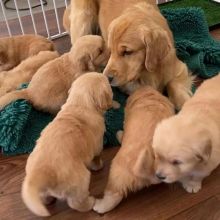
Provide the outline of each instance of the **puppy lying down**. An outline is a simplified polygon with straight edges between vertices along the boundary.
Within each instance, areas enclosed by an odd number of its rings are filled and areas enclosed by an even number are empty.
[[[50,51],[54,50],[54,46],[52,42],[53,41],[48,40],[45,38],[39,35],[19,35],[17,36],[0,38],[0,72],[3,71],[9,70],[16,66],[23,60],[29,57],[37,54],[41,51],[46,51],[50,50]]]
[[[42,202],[52,196],[59,199],[65,199],[70,207],[79,211],[87,211],[93,208],[95,200],[89,193],[90,175],[89,169],[97,170],[102,167],[102,163],[100,156],[103,146],[103,137],[105,129],[103,113],[113,105],[113,93],[106,77],[98,73],[87,73],[77,79],[72,85],[68,99],[54,120],[43,131],[38,141],[34,150],[28,159],[26,167],[26,176],[22,188],[22,195],[24,202],[31,211],[37,215],[42,216],[46,216],[50,215]]]
[[[174,108],[169,100],[151,87],[142,87],[135,92],[128,98],[125,110],[124,133],[119,133],[119,139],[122,139],[122,145],[116,156],[113,160],[111,166],[108,182],[102,199],[97,199],[93,209],[99,213],[104,213],[111,210],[119,204],[129,191],[136,191],[146,186],[147,186],[161,182],[156,178],[154,168],[154,154],[151,146],[154,130],[156,126],[160,121],[173,115],[174,113]]]
[[[167,183],[180,182],[187,192],[194,193],[198,192],[201,188],[202,180],[210,174],[220,163],[220,91],[219,87],[220,83],[220,75],[204,82],[198,89],[193,97],[189,101],[185,103],[179,114],[160,123],[156,129],[153,141],[153,146],[156,158],[156,173],[159,179]]]
[[[7,71],[2,71],[0,74],[0,96],[2,96],[9,92],[14,90],[20,86],[20,84],[30,82],[30,81],[39,68],[49,61],[54,59],[58,57],[59,56],[57,52],[47,51],[42,51],[35,55],[30,57],[21,62],[20,64],[11,70]]]
[[[4,108],[8,104],[18,99],[25,99],[29,101],[36,109],[48,112],[55,114],[59,111],[61,107],[65,102],[67,98],[69,90],[73,81],[85,72],[97,70],[101,64],[107,62],[108,53],[105,47],[103,39],[99,36],[91,36],[87,35],[79,38],[72,48],[70,52],[65,54],[60,57],[53,60],[44,65],[39,69],[30,82],[28,88],[11,92],[0,98],[0,109]]]

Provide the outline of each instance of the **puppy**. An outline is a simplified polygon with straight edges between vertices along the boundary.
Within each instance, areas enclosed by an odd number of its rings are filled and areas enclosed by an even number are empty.
[[[126,0],[122,1],[116,0],[111,1],[107,0],[92,1],[84,0],[76,0],[71,2],[71,13],[74,14],[74,19],[70,16],[71,21],[70,28],[70,34],[73,41],[83,34],[90,33],[94,23],[97,23],[96,10],[99,9],[98,18],[98,23],[100,27],[102,35],[111,51],[111,55],[108,63],[103,73],[109,77],[112,86],[116,86],[120,87],[130,95],[133,91],[143,85],[149,85],[162,93],[166,89],[169,97],[177,109],[180,109],[184,103],[190,98],[191,94],[192,77],[190,75],[186,65],[177,58],[174,43],[173,36],[166,20],[159,11],[155,0]],[[77,25],[88,27],[82,33],[78,31]],[[85,19],[85,16],[91,14],[92,19]],[[88,7],[90,3],[94,7]],[[98,3],[98,9],[96,6]]]
[[[22,197],[24,202],[31,211],[37,215],[42,216],[49,216],[50,214],[44,206],[43,202],[48,196],[67,200],[68,205],[72,208],[82,212],[89,211],[93,207],[95,200],[89,193],[90,175],[89,169],[97,170],[102,168],[102,162],[100,156],[103,146],[103,137],[105,129],[103,113],[109,108],[112,107],[113,95],[111,88],[106,77],[98,73],[87,73],[77,79],[72,85],[67,102],[63,105],[61,110],[53,121],[45,128],[37,142],[35,149],[28,159],[26,167],[26,176],[22,188]]]
[[[16,66],[23,60],[29,57],[37,54],[41,51],[54,50],[54,46],[52,42],[41,36],[37,35],[19,35],[19,36],[0,38],[0,72],[9,70]]]
[[[96,30],[98,29],[98,2],[101,0],[71,0],[71,3],[67,8],[64,13],[63,20],[63,25],[66,31],[70,34],[72,46],[75,43],[78,38],[85,35],[96,34]]]
[[[35,55],[30,57],[21,62],[20,64],[11,70],[7,71],[2,71],[0,74],[0,96],[2,96],[9,92],[14,90],[20,86],[20,84],[28,82],[32,79],[33,75],[37,72],[38,69],[46,63],[58,57],[59,56],[57,52],[47,51],[42,51]]]
[[[169,119],[167,119],[160,123],[156,129],[153,140],[153,148],[155,152],[156,160],[156,176],[165,183],[180,182],[186,191],[190,193],[197,193],[201,188],[202,180],[210,174],[220,163],[220,93],[219,87],[220,83],[220,75],[204,82],[198,89],[192,99],[185,103],[179,114]]]
[[[159,183],[159,179],[156,178],[154,168],[154,154],[151,145],[155,127],[162,119],[167,118],[174,114],[174,110],[173,106],[168,99],[150,87],[142,87],[132,94],[128,99],[125,111],[124,132],[123,133],[118,133],[119,138],[122,142],[121,148],[112,162],[107,186],[105,190],[103,199],[97,199],[93,209],[99,213],[104,213],[109,211],[116,207],[127,194],[130,191],[136,191],[146,186],[153,184]]]
[[[71,0],[71,4],[67,8],[64,13],[63,19],[63,23],[64,27],[69,34],[70,32],[71,41],[73,45],[77,39],[82,36],[90,34],[97,34],[97,30],[101,29],[102,35],[106,41],[107,37],[107,31],[108,27],[112,20],[113,20],[122,14],[125,9],[131,6],[140,2],[148,2],[156,7],[156,0],[123,0],[125,1],[115,0]]]
[[[59,111],[61,107],[65,102],[67,98],[69,89],[72,83],[75,79],[81,75],[86,72],[97,70],[101,64],[106,63],[108,57],[108,53],[105,47],[103,40],[100,36],[84,36],[78,40],[72,48],[70,52],[65,54],[60,57],[53,60],[42,66],[33,77],[29,84],[28,88],[11,92],[0,98],[0,109],[4,108],[8,104],[18,99],[25,99],[29,101],[36,109],[44,111],[55,114]]]

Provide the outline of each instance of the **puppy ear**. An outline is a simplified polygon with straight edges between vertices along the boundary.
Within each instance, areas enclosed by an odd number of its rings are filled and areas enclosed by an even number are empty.
[[[80,71],[86,71],[84,72],[89,71],[87,72],[91,71],[91,72],[95,71],[95,67],[93,63],[92,64],[92,60],[88,54],[87,55],[81,56],[76,59],[76,63],[77,67]]]
[[[143,35],[143,41],[146,47],[146,52],[145,65],[146,69],[150,72],[153,72],[156,68],[162,59],[168,54],[172,47],[172,44],[170,40],[167,32],[163,30],[159,29],[147,29],[145,28]]]
[[[94,100],[97,105],[99,109],[104,110],[104,111],[112,107],[113,103],[113,95],[112,91],[106,88],[102,91],[97,89],[98,94],[97,97],[93,97],[96,99]]]
[[[196,158],[201,162],[207,162],[209,159],[211,155],[212,149],[211,141],[209,140],[208,140],[199,148],[199,152],[196,153]]]

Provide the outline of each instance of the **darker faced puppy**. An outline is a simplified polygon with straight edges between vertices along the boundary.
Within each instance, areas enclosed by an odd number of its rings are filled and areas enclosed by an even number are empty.
[[[142,13],[140,9],[135,7],[133,7],[112,22],[109,28],[108,42],[108,46],[111,51],[111,55],[108,64],[104,70],[104,74],[108,76],[113,86],[122,86],[130,82],[140,80],[143,74],[143,71],[152,72],[156,70],[162,59],[164,59],[169,52],[172,44],[169,38],[169,34],[163,29],[151,18],[147,17],[145,13]]]

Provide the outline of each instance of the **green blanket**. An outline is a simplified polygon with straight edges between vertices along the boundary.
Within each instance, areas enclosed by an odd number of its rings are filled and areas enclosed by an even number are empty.
[[[178,56],[185,62],[194,73],[204,78],[208,78],[216,75],[219,70],[220,72],[220,43],[212,39],[209,34],[207,23],[202,10],[197,8],[186,8],[184,9],[172,10],[170,9],[162,10],[163,15],[166,17],[174,34]],[[51,115],[37,111],[25,100],[19,100],[13,103],[12,103],[0,112],[0,145],[2,148],[2,152],[7,155],[13,155],[31,152],[41,131],[53,118]],[[123,111],[127,96],[123,94],[116,88],[113,88],[114,95],[114,99],[121,103],[121,108],[117,110],[110,109],[105,116],[106,126],[107,130],[104,137],[104,146],[113,146],[118,145],[115,135],[117,130],[122,129],[123,123]]]

